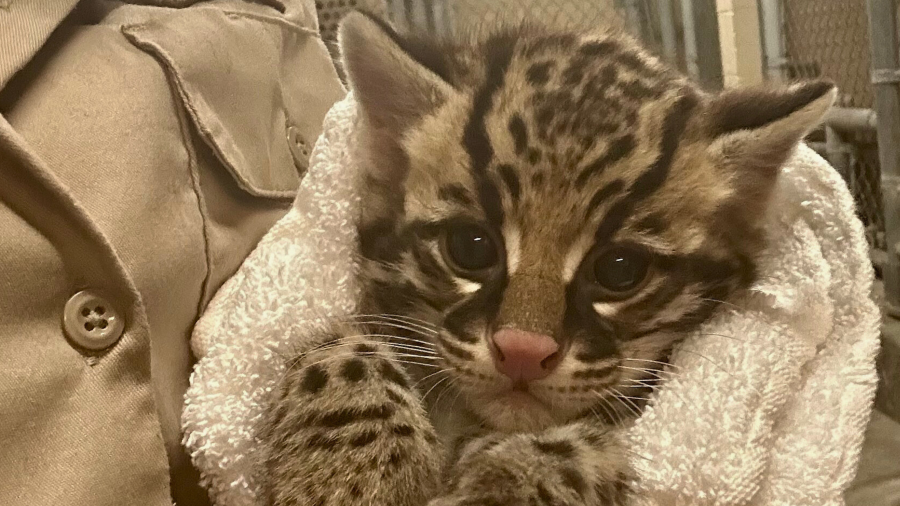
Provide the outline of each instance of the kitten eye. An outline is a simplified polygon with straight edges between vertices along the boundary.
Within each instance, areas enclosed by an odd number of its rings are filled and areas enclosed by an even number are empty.
[[[616,246],[607,249],[598,255],[594,261],[593,268],[594,281],[604,289],[614,295],[620,297],[627,296],[643,287],[644,281],[648,279],[650,270],[651,258],[649,252],[643,249],[631,246]]]
[[[478,273],[496,265],[499,259],[497,248],[489,232],[479,225],[469,223],[465,224],[456,224],[448,227],[443,237],[442,248],[444,256],[452,268],[467,273]]]

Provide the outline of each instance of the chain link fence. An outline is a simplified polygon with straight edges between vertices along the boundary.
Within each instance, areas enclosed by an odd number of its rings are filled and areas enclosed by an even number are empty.
[[[721,64],[718,60],[718,45],[709,41],[715,41],[715,0],[442,0],[318,0],[316,4],[322,37],[336,58],[336,34],[339,20],[352,9],[361,8],[386,18],[400,31],[412,30],[439,36],[451,34],[474,33],[498,23],[534,20],[552,27],[583,29],[594,29],[604,26],[622,28],[641,40],[648,49],[682,70],[693,75],[714,88],[721,85]]]
[[[840,91],[837,105],[842,108],[873,108],[873,90],[870,79],[871,64],[869,30],[866,0],[823,1],[819,0],[782,0],[784,53],[783,58],[783,76],[789,80],[825,77],[835,82]],[[858,211],[866,226],[868,237],[876,258],[885,249],[884,230],[884,213],[876,137],[874,129],[842,132],[842,141],[847,143],[850,153],[850,164],[846,179],[858,204]]]
[[[871,107],[873,96],[869,77],[870,69],[870,49],[868,23],[865,0],[824,1],[820,0],[783,0],[783,26],[785,46],[785,73],[792,79],[827,76],[837,84],[840,90],[838,105],[846,107]]]
[[[386,18],[401,31],[412,30],[439,35],[478,32],[483,26],[532,19],[551,26],[587,29],[608,25],[622,27],[640,39],[650,50],[710,88],[721,87],[721,57],[718,51],[717,1],[712,0],[318,0],[317,5],[323,38],[336,57],[336,31],[339,20],[351,9],[362,8]],[[866,0],[779,0],[767,4],[779,6],[780,27],[763,25],[762,30],[778,29],[782,54],[767,56],[780,60],[779,79],[786,80],[826,77],[836,82],[840,90],[839,106],[849,108],[872,108],[873,93],[870,81],[870,50]],[[884,216],[877,151],[874,128],[841,132],[841,141],[849,152],[849,162],[844,174],[855,197],[874,252],[884,250]],[[825,133],[823,129],[811,135],[812,144],[825,154]]]

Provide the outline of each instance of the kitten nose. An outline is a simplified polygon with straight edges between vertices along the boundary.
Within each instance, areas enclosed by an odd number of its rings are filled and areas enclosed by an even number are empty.
[[[559,346],[553,338],[547,335],[512,329],[501,329],[493,335],[494,346],[492,348],[495,366],[499,372],[509,377],[515,382],[526,382],[542,379],[548,376],[559,362],[554,355],[559,351]]]

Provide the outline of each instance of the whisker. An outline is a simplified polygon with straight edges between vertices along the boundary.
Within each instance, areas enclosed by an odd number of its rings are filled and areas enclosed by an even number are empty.
[[[592,392],[600,398],[606,399],[606,396],[604,394],[609,394],[617,398],[615,392],[605,388],[603,394],[592,389]],[[639,411],[636,410],[636,405],[634,408],[623,400],[622,405],[627,409],[636,417],[639,417],[640,415]]]
[[[627,396],[623,394],[617,389],[613,389],[612,392],[617,399],[622,399],[624,404],[629,405],[634,408],[633,412],[637,418],[641,416],[642,410],[637,404],[634,400],[640,401],[644,401],[645,399],[638,397],[633,397]]]
[[[632,361],[657,364],[666,367],[670,367],[678,369],[681,367],[677,365],[667,362],[647,359],[631,358],[624,358],[623,361],[626,362]]]
[[[392,360],[392,362],[400,364],[413,365],[422,367],[435,368],[439,368],[440,366],[435,364],[429,363],[424,363],[407,360],[395,359],[397,360]]]
[[[455,385],[455,381],[451,376],[451,381],[444,387],[440,394],[439,393],[437,397],[435,400],[434,404],[435,408],[438,408],[441,399],[447,391],[451,389]]]
[[[622,369],[628,370],[635,371],[646,374],[651,374],[662,379],[662,375],[674,375],[674,373],[667,371],[662,371],[653,369],[643,368],[637,368],[619,365],[615,367]]]
[[[306,351],[300,353],[289,363],[289,368],[294,366],[297,362],[302,362],[306,357],[315,352],[325,350],[331,350],[351,348],[366,344],[365,342],[349,342],[339,343],[330,342],[318,345]],[[429,355],[407,355],[410,357],[426,360],[436,360],[440,358],[436,352],[427,349],[394,343],[388,343],[377,339],[376,343],[386,346],[389,348],[405,349],[413,351],[420,351]],[[356,335],[346,336],[342,339],[385,337],[377,334],[372,334],[368,335]],[[376,353],[368,352],[358,352],[359,355],[373,355]],[[391,355],[401,356],[395,352]]]
[[[733,374],[724,367],[708,357],[700,353],[682,348],[678,351],[691,354],[701,358],[707,361],[717,369],[731,377],[733,379],[741,383],[744,383],[744,381]],[[752,385],[747,385],[760,395],[764,395],[756,387]]]
[[[462,389],[458,387],[455,383],[451,383],[451,386],[455,387],[456,391],[457,391],[456,395],[452,401],[450,402],[450,406],[453,407],[461,395],[462,393]]]
[[[441,362],[444,360],[440,357],[425,356],[408,353],[395,353],[392,358],[394,357],[401,358],[413,358],[419,360],[428,360],[432,361]]]
[[[373,326],[394,328],[402,330],[425,337],[426,341],[438,333],[436,332],[417,328],[409,326],[409,324],[390,321],[366,320],[363,320],[352,323],[355,325]]]
[[[664,386],[663,382],[667,380],[663,378],[649,378],[641,380],[625,378],[627,381],[638,384],[649,389],[654,393],[659,389]],[[686,398],[679,393],[677,389],[669,389],[666,391],[671,392],[679,398],[685,405],[692,406],[692,404],[687,401]],[[648,383],[653,382],[653,385]]]
[[[633,449],[631,448],[625,448],[625,451],[629,454],[639,458],[648,462],[652,463],[654,462],[651,458],[639,453]]]
[[[648,388],[655,389],[662,386],[662,378],[655,378],[643,380],[634,379],[628,378],[624,378],[624,380],[633,383],[643,386]],[[655,383],[650,384],[651,380]]]
[[[725,305],[735,310],[742,311],[748,311],[749,309],[738,305],[732,302],[713,298],[703,297],[699,299],[706,302]],[[761,315],[766,323],[773,324],[768,315],[762,314]]]
[[[614,427],[622,427],[623,425],[621,418],[617,413],[615,409],[604,396],[598,394],[598,400],[602,403],[597,406],[602,408],[604,412],[608,417],[609,421],[613,423]]]
[[[436,332],[439,327],[435,324],[422,319],[411,317],[411,316],[395,314],[355,314],[346,316],[347,319],[374,318],[378,321],[383,320],[392,321],[414,326],[429,332]]]
[[[309,368],[333,362],[337,362],[346,360],[347,356],[330,356],[323,359],[307,364],[303,364],[303,366],[299,368],[295,368],[287,370],[282,374],[282,380],[288,373],[293,372],[301,373]],[[429,363],[422,363],[411,360],[401,359],[393,359],[392,362],[426,367],[438,368],[441,366]],[[379,356],[375,353],[364,353],[360,355]]]
[[[418,353],[422,355],[422,358],[428,359],[432,359],[439,356],[439,354],[431,350],[420,347],[393,343],[385,343],[385,345],[393,349],[407,351],[413,353]]]
[[[617,390],[612,391],[615,393],[616,398],[626,399],[630,400],[639,401],[645,401],[646,399],[642,397],[633,396],[629,396],[622,394]]]
[[[433,355],[438,355],[436,346],[431,343],[388,334],[369,333],[371,334],[358,334],[343,336],[340,340],[351,339],[369,339],[375,341],[376,343],[400,348],[405,347],[410,350],[416,350]],[[326,343],[323,348],[337,348],[347,346],[354,346],[365,343],[354,342],[352,343],[338,343],[340,344]],[[418,343],[417,345],[404,344],[391,342],[396,339]],[[429,348],[423,347],[418,345],[423,343],[432,346]],[[322,347],[318,347],[309,351],[316,351]]]
[[[697,335],[701,336],[720,337],[736,341],[742,343],[747,343],[747,341],[734,336],[731,336],[723,334],[704,332],[698,332]]]
[[[426,403],[427,398],[429,394],[433,391],[440,385],[452,377],[448,375],[436,382],[422,397],[421,401],[423,405]]]
[[[356,314],[346,316],[337,320],[349,324],[367,324],[390,325],[402,325],[409,329],[413,329],[417,332],[426,333],[434,333],[438,330],[437,327],[430,327],[416,321],[410,321],[405,319],[389,316],[370,314]]]
[[[438,349],[438,346],[432,342],[407,337],[403,336],[395,336],[391,335],[389,338],[390,341],[397,340],[410,343],[414,343],[420,345],[436,350]]]
[[[416,388],[420,384],[433,377],[439,374],[452,372],[454,370],[451,368],[444,368],[432,373],[425,376],[417,381],[414,385]]]

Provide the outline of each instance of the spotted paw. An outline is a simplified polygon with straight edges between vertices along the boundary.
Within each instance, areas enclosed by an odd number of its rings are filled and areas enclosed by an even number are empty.
[[[574,424],[552,429],[536,435],[485,436],[468,444],[452,472],[446,493],[430,502],[429,506],[497,506],[530,505],[579,506],[619,506],[628,504],[630,469],[624,452],[611,432],[585,424]]]
[[[262,489],[268,493],[270,505],[347,506],[351,505],[392,506],[422,506],[437,487],[442,455],[440,445],[406,373],[392,359],[392,351],[382,343],[360,337],[366,333],[351,329],[341,329],[324,345],[303,354],[293,361],[274,394],[259,435],[264,447]]]

